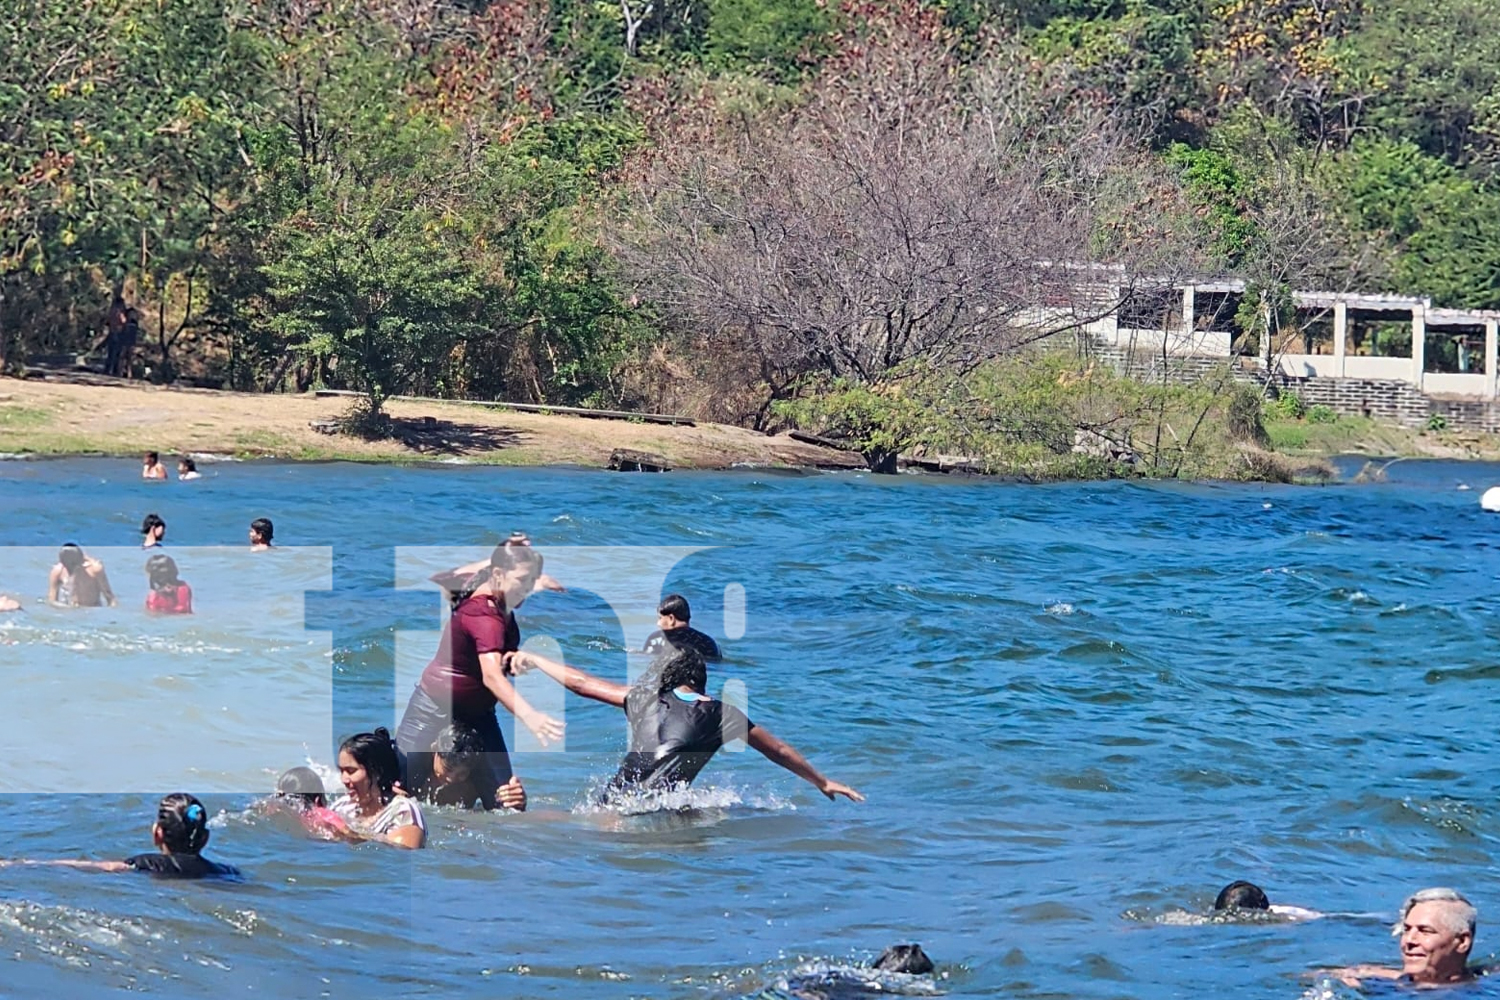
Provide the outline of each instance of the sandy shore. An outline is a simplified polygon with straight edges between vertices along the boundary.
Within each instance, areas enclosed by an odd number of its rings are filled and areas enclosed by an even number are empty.
[[[730,426],[705,424],[689,427],[517,412],[458,404],[392,401],[386,408],[397,424],[398,439],[374,442],[314,431],[309,422],[332,420],[348,407],[348,399],[311,396],[251,394],[142,385],[3,378],[0,382],[0,452],[45,455],[135,455],[151,449],[170,457],[188,452],[296,459],[404,462],[456,459],[488,464],[606,466],[612,449],[625,448],[659,454],[681,468],[724,468],[739,464],[796,467],[863,467],[857,456]],[[434,431],[423,418],[440,422]]]

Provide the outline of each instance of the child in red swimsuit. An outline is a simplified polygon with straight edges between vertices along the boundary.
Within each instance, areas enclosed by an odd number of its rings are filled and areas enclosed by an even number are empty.
[[[170,556],[159,553],[150,557],[145,565],[151,587],[145,603],[146,611],[165,614],[192,614],[192,591],[188,584],[180,580],[176,563]]]

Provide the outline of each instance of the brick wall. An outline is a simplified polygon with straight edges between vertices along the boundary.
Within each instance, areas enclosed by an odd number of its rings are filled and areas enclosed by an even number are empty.
[[[1296,393],[1307,406],[1324,405],[1342,415],[1363,416],[1412,428],[1426,428],[1434,402],[1409,383],[1393,380],[1342,379],[1325,377],[1295,377],[1282,375],[1274,379],[1279,389]]]
[[[1325,405],[1341,415],[1364,416],[1413,428],[1425,428],[1432,413],[1442,413],[1449,428],[1476,431],[1500,432],[1500,407],[1480,401],[1455,401],[1429,398],[1408,383],[1397,380],[1373,380],[1277,375],[1273,381],[1279,390],[1296,393],[1308,406]],[[1129,353],[1113,346],[1093,346],[1092,353],[1126,375],[1147,381],[1161,381],[1164,368],[1168,381],[1193,382],[1221,372],[1232,359],[1205,357],[1165,357],[1144,352]],[[1238,381],[1259,386],[1264,384],[1260,369],[1247,369],[1233,358],[1231,371]]]
[[[1431,402],[1432,414],[1443,416],[1449,429],[1488,433],[1500,433],[1500,404],[1495,401],[1445,398],[1433,398]]]

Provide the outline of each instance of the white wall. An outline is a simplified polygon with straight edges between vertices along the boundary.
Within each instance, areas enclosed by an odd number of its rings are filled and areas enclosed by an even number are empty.
[[[1432,373],[1424,373],[1422,389],[1428,393],[1482,397],[1486,390],[1486,377],[1482,374],[1466,373]]]
[[[1196,331],[1191,334],[1158,330],[1143,330],[1118,327],[1112,331],[1102,331],[1098,334],[1102,340],[1117,347],[1141,353],[1161,353],[1165,343],[1166,353],[1179,356],[1229,357],[1232,335],[1228,333],[1209,331]]]

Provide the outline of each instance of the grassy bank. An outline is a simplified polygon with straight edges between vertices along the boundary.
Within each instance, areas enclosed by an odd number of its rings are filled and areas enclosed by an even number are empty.
[[[616,447],[656,453],[681,468],[721,468],[739,464],[792,467],[858,467],[858,459],[838,451],[722,425],[670,426],[511,411],[458,404],[391,402],[387,408],[395,424],[395,438],[377,441],[319,433],[310,424],[335,419],[348,407],[348,400],[166,388],[137,384],[78,384],[52,381],[0,379],[0,452],[48,456],[79,455],[138,455],[148,449],[172,455],[188,452],[225,454],[239,457],[403,463],[443,461],[522,466],[565,465],[604,467]]]
[[[1377,457],[1416,457],[1461,460],[1500,461],[1500,436],[1447,430],[1415,430],[1362,417],[1338,417],[1325,421],[1279,418],[1268,412],[1264,424],[1272,448],[1278,453],[1291,457],[1327,457],[1350,454]]]
[[[55,381],[0,379],[0,453],[46,456],[95,455],[134,456],[151,449],[170,456],[187,452],[312,461],[337,460],[401,464],[449,461],[506,466],[576,465],[603,468],[615,447],[654,452],[680,468],[724,468],[736,465],[861,468],[863,463],[853,454],[725,425],[666,426],[440,403],[391,402],[398,437],[378,442],[316,432],[309,424],[337,418],[347,406],[347,400],[165,388],[139,384],[78,384]],[[1352,417],[1323,422],[1280,418],[1270,412],[1263,418],[1270,448],[1229,440],[1217,422],[1200,434],[1202,452],[1213,456],[1212,467],[1195,465],[1185,474],[1210,478],[1313,480],[1323,477],[1325,458],[1341,454],[1500,460],[1500,438],[1443,431],[1413,431]],[[1132,471],[1094,455],[1049,453],[1011,446],[1012,463],[993,472],[1028,479],[1102,478]],[[1183,421],[1164,420],[1163,435],[1182,434]],[[1148,443],[1141,427],[1132,437],[1138,450]]]

